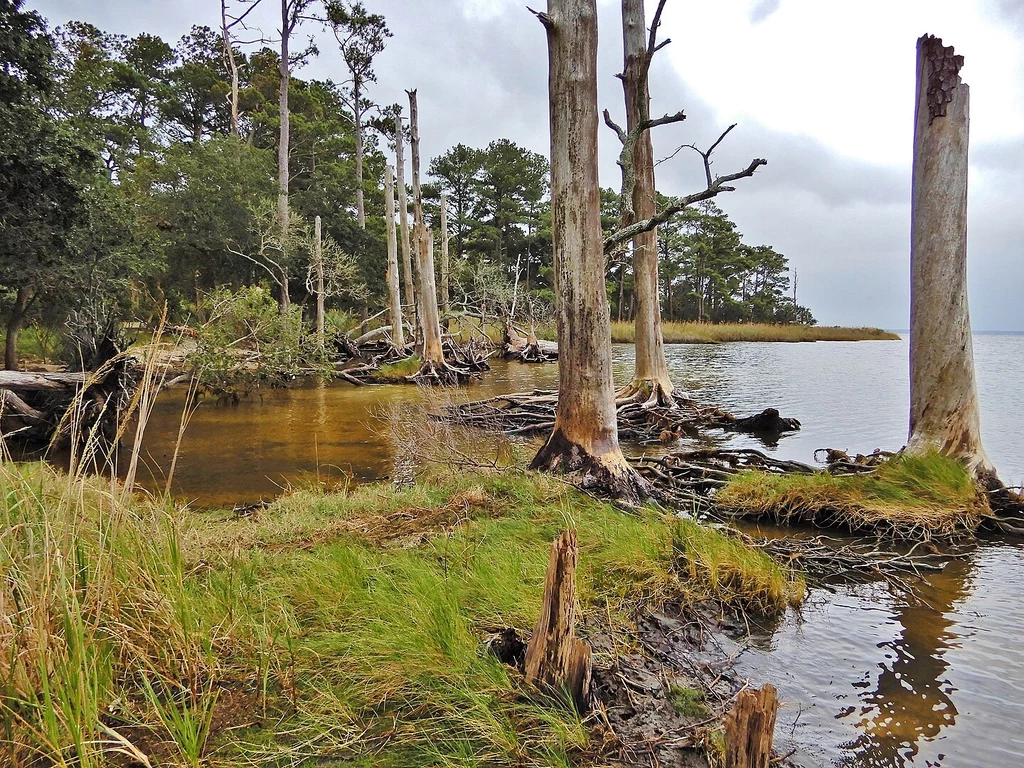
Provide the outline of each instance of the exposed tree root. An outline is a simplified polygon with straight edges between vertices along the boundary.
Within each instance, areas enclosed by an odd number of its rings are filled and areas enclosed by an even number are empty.
[[[646,480],[631,468],[617,447],[605,455],[597,456],[565,437],[561,430],[555,430],[530,464],[530,469],[552,473],[572,475],[577,486],[586,491],[605,497],[610,497],[630,505],[635,505],[652,496],[652,489]]]
[[[634,397],[621,403],[617,410],[619,437],[644,444],[671,443],[684,436],[693,437],[708,429],[744,431],[766,434],[761,428],[767,423],[784,426],[786,430],[799,428],[799,422],[794,419],[780,419],[772,408],[756,416],[740,419],[718,408],[697,406],[696,402],[674,392],[671,406],[648,406],[646,401]],[[530,435],[550,431],[554,426],[558,392],[541,390],[528,393],[518,393],[452,406],[446,409],[446,416],[457,423],[489,429],[511,435]]]
[[[474,374],[467,369],[450,364],[446,361],[436,362],[425,360],[419,371],[412,375],[407,377],[408,381],[419,384],[442,385],[456,385],[468,381]]]
[[[674,396],[674,389],[670,382],[664,382],[654,379],[635,379],[616,393],[616,405],[620,407],[627,404],[640,404],[643,409],[648,410],[655,408],[672,408],[677,404],[677,400]],[[688,401],[681,394],[678,402]]]

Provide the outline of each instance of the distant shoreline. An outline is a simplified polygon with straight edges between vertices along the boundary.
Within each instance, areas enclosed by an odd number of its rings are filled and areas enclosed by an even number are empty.
[[[791,342],[885,340],[901,340],[898,334],[878,328],[763,324],[712,324],[671,322],[663,324],[662,329],[665,344],[688,344],[742,342]],[[632,322],[612,322],[612,343],[634,343],[635,326]],[[538,329],[538,336],[548,337]],[[553,329],[543,329],[551,332],[553,338]]]

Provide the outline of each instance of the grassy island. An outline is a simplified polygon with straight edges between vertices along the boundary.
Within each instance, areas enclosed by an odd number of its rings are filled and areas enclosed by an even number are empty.
[[[287,764],[557,766],[596,764],[602,748],[599,721],[530,695],[520,674],[487,652],[487,640],[506,627],[527,634],[537,618],[551,540],[568,525],[578,529],[583,630],[617,638],[610,647],[627,648],[634,619],[668,601],[772,611],[801,598],[803,582],[727,533],[648,510],[626,512],[583,495],[556,479],[510,471],[448,475],[407,486],[369,485],[342,492],[296,491],[264,507],[199,512],[122,494],[108,482],[64,476],[41,464],[0,466],[0,715],[4,763],[66,766]],[[609,663],[598,649],[595,664]]]

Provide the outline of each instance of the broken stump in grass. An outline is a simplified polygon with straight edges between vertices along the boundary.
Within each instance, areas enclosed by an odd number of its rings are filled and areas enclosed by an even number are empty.
[[[589,646],[575,636],[576,605],[575,584],[575,573],[578,557],[578,549],[575,531],[565,530],[554,540],[547,570],[541,612],[526,650],[525,673],[528,682],[553,695],[568,694],[581,713],[589,708],[591,676],[591,652]]]
[[[771,761],[772,744],[778,705],[777,692],[774,686],[766,683],[760,690],[746,689],[740,692],[732,709],[725,717],[725,768],[769,768]]]

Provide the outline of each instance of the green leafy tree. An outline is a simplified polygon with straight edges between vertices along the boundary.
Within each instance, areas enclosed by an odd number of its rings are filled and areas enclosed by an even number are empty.
[[[48,105],[54,89],[53,68],[54,44],[38,14],[23,10],[21,0],[0,0],[0,137],[0,278],[0,285],[6,293],[7,313],[5,363],[9,370],[18,369],[17,338],[32,306],[63,282],[73,263],[69,234],[83,212],[83,189],[96,159],[76,137],[68,124],[53,114]]]

